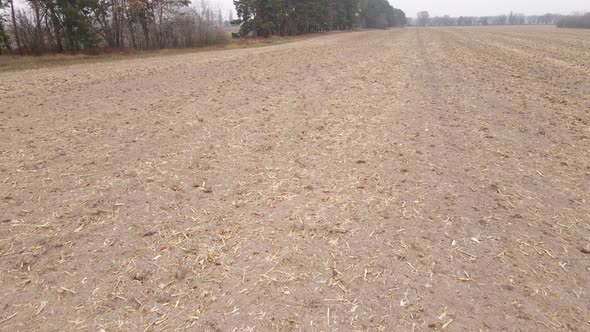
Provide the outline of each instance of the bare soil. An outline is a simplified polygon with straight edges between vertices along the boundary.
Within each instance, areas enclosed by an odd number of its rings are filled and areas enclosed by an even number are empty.
[[[272,36],[268,38],[255,38],[231,39],[231,30],[229,30],[227,41],[212,45],[192,48],[149,50],[117,49],[107,49],[98,54],[46,54],[38,56],[28,55],[23,56],[19,55],[0,55],[0,73],[5,72],[44,68],[77,64],[92,64],[100,62],[107,62],[121,60],[136,60],[141,58],[156,57],[193,53],[256,47],[261,47],[303,40],[321,35],[322,34],[311,34],[299,36]]]
[[[590,330],[590,31],[542,28],[405,29],[335,34],[272,47],[164,56],[0,73],[0,329],[8,331],[185,331],[493,331]]]

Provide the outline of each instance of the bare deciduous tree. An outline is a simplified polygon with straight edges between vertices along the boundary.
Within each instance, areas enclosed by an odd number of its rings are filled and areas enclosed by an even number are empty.
[[[428,11],[422,11],[417,13],[417,24],[421,26],[425,26],[430,24],[430,15]]]

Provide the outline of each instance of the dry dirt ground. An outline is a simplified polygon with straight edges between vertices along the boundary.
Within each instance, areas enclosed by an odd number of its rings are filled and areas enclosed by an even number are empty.
[[[158,57],[6,73],[0,74],[0,329],[8,331],[176,331],[497,331],[590,330],[590,32],[541,28],[407,29],[327,35],[272,47]]]

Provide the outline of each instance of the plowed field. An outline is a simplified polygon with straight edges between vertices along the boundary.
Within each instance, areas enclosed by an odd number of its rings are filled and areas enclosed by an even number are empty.
[[[0,83],[0,329],[8,331],[187,331],[526,331],[559,330],[586,331],[590,330],[590,31],[537,28],[403,29],[332,34],[270,47],[174,55],[1,73]]]

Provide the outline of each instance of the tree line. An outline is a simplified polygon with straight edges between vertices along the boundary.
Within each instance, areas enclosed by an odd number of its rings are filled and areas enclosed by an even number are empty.
[[[27,0],[24,8],[16,8],[14,0],[0,0],[0,53],[8,51],[24,54],[39,54],[49,52],[93,52],[103,49],[148,49],[192,47],[216,43],[226,39],[226,34],[223,29],[223,17],[221,12],[213,10],[204,0],[197,6],[190,6],[190,0]]]
[[[576,15],[564,16],[559,19],[556,25],[561,28],[579,28],[590,29],[590,12],[583,15]]]
[[[231,22],[235,25],[240,25],[240,36],[254,35],[264,37],[271,35],[289,35],[334,30],[349,30],[357,27],[376,28],[385,28],[406,25],[406,15],[402,10],[392,7],[387,0],[234,0],[238,19]]]
[[[420,26],[477,26],[500,25],[554,25],[558,23],[562,16],[558,14],[553,14],[549,13],[544,15],[526,15],[518,13],[509,13],[508,15],[486,16],[468,16],[452,17],[447,15],[431,17],[427,11],[423,11],[418,13],[417,14],[416,19],[410,21],[408,24]]]
[[[547,13],[543,15],[526,15],[512,12],[508,15],[488,16],[476,17],[478,16],[468,16],[452,17],[447,15],[431,17],[428,11],[422,11],[417,13],[416,18],[407,20],[408,25],[423,26],[476,26],[499,25],[555,25],[561,28],[590,28],[590,13],[571,15],[564,15]]]

